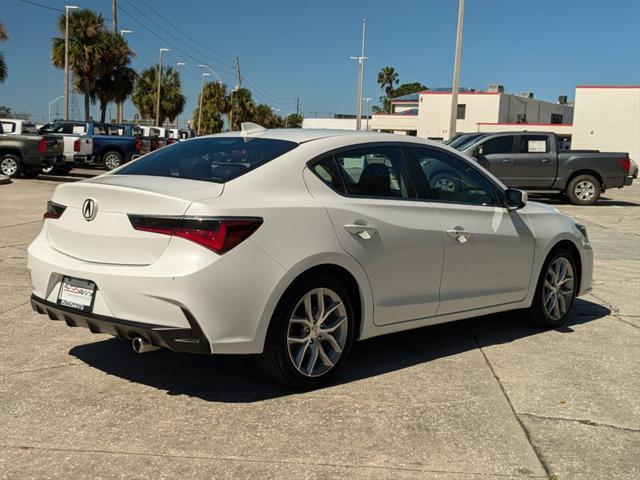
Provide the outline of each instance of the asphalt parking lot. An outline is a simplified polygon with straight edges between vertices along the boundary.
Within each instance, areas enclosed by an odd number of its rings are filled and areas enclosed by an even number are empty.
[[[54,322],[34,313],[29,305],[30,285],[26,265],[26,247],[39,230],[45,205],[60,178],[46,177],[34,180],[21,179],[0,187],[0,377],[0,477],[8,479],[225,478],[483,479],[487,478],[640,479],[640,182],[629,188],[609,191],[596,207],[579,207],[551,202],[586,225],[595,251],[594,291],[577,302],[566,327],[547,332],[528,325],[516,314],[490,316],[357,342],[348,365],[330,387],[307,393],[292,392],[273,384],[258,372],[251,357],[206,357],[163,351],[137,356],[126,343]],[[96,171],[74,170],[75,179]]]

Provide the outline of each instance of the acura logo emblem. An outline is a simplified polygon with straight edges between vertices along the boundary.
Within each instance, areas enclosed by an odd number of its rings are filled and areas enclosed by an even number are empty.
[[[92,199],[86,199],[83,204],[82,209],[82,214],[86,221],[91,221],[95,219],[98,210],[97,203]]]

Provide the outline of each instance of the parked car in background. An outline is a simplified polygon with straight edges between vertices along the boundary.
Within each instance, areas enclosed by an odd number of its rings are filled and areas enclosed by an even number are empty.
[[[191,138],[195,138],[196,134],[195,135],[195,130],[191,129],[167,129],[167,134],[169,139],[173,141],[181,141],[186,140]]]
[[[277,381],[302,389],[323,385],[346,360],[354,340],[519,308],[527,317],[551,329],[563,324],[576,297],[591,290],[593,255],[585,227],[549,206],[527,201],[527,193],[508,188],[473,160],[442,144],[405,136],[363,132],[302,129],[266,130],[256,125],[243,123],[242,131],[196,138],[151,153],[111,173],[77,183],[58,185],[48,205],[42,231],[28,248],[32,308],[51,319],[129,340],[139,354],[163,347],[176,351],[210,354],[255,354],[262,369]],[[462,188],[452,191],[432,180],[444,168],[454,173]]]
[[[140,127],[143,133],[143,136],[150,139],[150,150],[153,151],[163,147],[167,145],[167,133],[165,128],[161,127],[145,126],[141,125]]]
[[[82,165],[97,165],[104,166],[110,170],[130,161],[134,155],[139,155],[144,146],[141,137],[141,130],[135,125],[106,124],[93,122],[69,121],[67,122],[57,122],[45,125],[42,131],[65,132],[73,132],[73,134],[80,134],[79,138],[75,139],[72,145],[74,163]],[[90,149],[85,147],[90,145]]]
[[[43,173],[65,174],[70,172],[73,167],[77,156],[80,157],[92,154],[93,148],[93,144],[92,140],[86,133],[86,128],[81,124],[76,124],[72,122],[52,122],[44,125],[39,128],[39,132],[43,134],[60,136],[64,143],[64,151],[65,163],[61,165],[53,166],[43,169]]]
[[[571,203],[579,205],[593,205],[607,188],[621,188],[632,183],[633,179],[629,174],[631,167],[631,161],[627,152],[601,152],[593,150],[559,150],[559,140],[554,133],[534,132],[525,132],[488,133],[475,139],[470,143],[464,143],[456,148],[474,158],[509,187],[521,188],[534,193],[557,194],[565,194]],[[448,188],[455,189],[463,188],[459,179],[448,177],[444,171],[438,181],[446,183]]]
[[[452,138],[444,142],[444,143],[453,148],[457,148],[459,147],[464,148],[464,145],[469,144],[488,134],[481,132],[477,132],[475,133],[465,133],[459,134]]]
[[[18,123],[8,122],[3,119],[0,123],[0,173],[13,178],[23,175],[27,177],[34,177],[40,174],[43,168],[64,163],[63,148],[63,142],[58,136],[40,135],[36,133],[15,133],[15,129],[12,133],[4,133],[5,124],[10,128],[17,127]],[[20,123],[20,128],[24,125],[27,131],[31,130],[30,126]]]

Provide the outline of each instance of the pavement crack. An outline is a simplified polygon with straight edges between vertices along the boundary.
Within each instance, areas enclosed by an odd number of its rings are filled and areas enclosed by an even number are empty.
[[[571,422],[578,423],[590,426],[610,428],[618,430],[636,433],[640,433],[640,429],[636,429],[628,427],[598,422],[586,419],[580,419],[564,417],[557,417],[540,415],[529,413],[518,413],[521,415],[542,420],[559,421]]]
[[[547,477],[551,479],[552,475],[550,466],[546,462],[542,453],[533,442],[529,431],[522,421],[515,409],[500,379],[487,356],[478,338],[468,322],[465,322],[468,329],[477,346],[493,376],[496,381],[510,408],[514,417],[521,428],[527,441],[531,447],[539,462]]]
[[[22,303],[21,303],[10,308],[1,312],[0,311],[0,315],[3,315],[23,306],[28,304],[31,301],[26,301]]]
[[[123,455],[176,459],[197,460],[206,460],[238,462],[263,463],[300,466],[310,466],[357,469],[367,469],[397,471],[475,476],[483,476],[497,478],[546,478],[539,475],[506,474],[481,472],[469,472],[445,470],[427,469],[416,467],[375,465],[367,464],[352,464],[337,462],[322,462],[291,460],[277,460],[238,456],[195,455],[164,454],[141,452],[136,452],[113,450],[49,447],[44,447],[24,445],[18,445],[0,444],[0,448],[8,448],[22,450],[33,450],[55,452],[95,453],[100,454]]]
[[[610,309],[612,317],[617,320],[630,326],[636,329],[640,329],[640,326],[634,324],[625,320],[624,320],[623,316],[627,316],[632,317],[631,315],[623,315],[620,313],[620,309],[616,307],[597,295],[592,292],[591,291],[591,295],[605,306]]]
[[[12,228],[13,227],[31,224],[38,223],[42,222],[42,219],[39,219],[37,220],[26,222],[15,224],[0,226],[0,229]]]
[[[69,366],[79,365],[81,362],[68,362],[70,363],[59,364],[61,365],[50,366],[33,369],[14,372],[9,373],[0,375],[0,378],[15,376],[28,373],[32,373],[47,370],[62,368]]]

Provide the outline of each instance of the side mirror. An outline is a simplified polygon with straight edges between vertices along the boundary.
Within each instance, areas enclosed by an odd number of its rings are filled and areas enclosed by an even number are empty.
[[[484,156],[484,147],[482,144],[475,149],[474,154],[473,156],[477,158],[480,157]]]
[[[526,205],[528,198],[528,194],[522,190],[514,189],[508,189],[504,191],[505,201],[505,205],[508,210],[517,210],[522,208]]]

